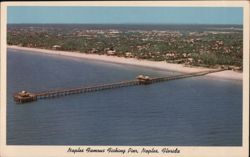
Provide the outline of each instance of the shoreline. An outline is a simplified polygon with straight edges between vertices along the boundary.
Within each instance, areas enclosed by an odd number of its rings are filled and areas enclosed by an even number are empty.
[[[201,67],[187,67],[181,64],[178,64],[168,63],[164,61],[156,61],[140,60],[133,58],[128,58],[113,56],[102,55],[94,54],[90,54],[75,52],[63,51],[55,50],[51,50],[38,48],[34,48],[22,47],[11,45],[7,45],[7,48],[18,50],[25,50],[25,51],[50,54],[54,55],[71,57],[85,59],[94,60],[98,61],[114,63],[130,65],[143,67],[157,69],[162,70],[177,71],[175,72],[189,73],[203,71],[210,70],[212,69]],[[205,76],[222,79],[239,80],[241,81],[243,77],[243,73],[237,72],[230,70],[225,70],[225,71],[208,74]]]

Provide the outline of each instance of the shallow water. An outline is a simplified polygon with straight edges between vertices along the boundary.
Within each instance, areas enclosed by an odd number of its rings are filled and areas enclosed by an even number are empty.
[[[34,53],[17,50],[8,49],[7,100],[7,144],[12,145],[121,145],[180,146],[242,146],[242,82],[229,80],[218,79],[214,79],[204,76],[159,83],[146,86],[136,86],[68,96],[52,99],[45,99],[23,105],[18,105],[14,102],[12,97],[13,93],[23,90],[34,92],[91,85],[117,81],[134,79],[138,74],[145,74],[151,76],[164,76],[178,74],[174,72],[110,63],[104,63],[99,61],[83,60],[75,58],[70,58],[39,53]]]

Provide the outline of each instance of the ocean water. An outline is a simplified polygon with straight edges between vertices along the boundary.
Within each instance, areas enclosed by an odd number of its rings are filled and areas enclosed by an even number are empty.
[[[22,105],[16,104],[13,100],[13,93],[23,90],[33,92],[48,91],[46,90],[68,88],[134,79],[138,74],[145,74],[151,76],[165,76],[179,74],[175,72],[139,67],[89,60],[84,60],[59,56],[8,49],[7,58],[7,145],[107,145],[130,146],[242,146],[242,81],[237,81],[211,78],[204,76],[171,81],[144,86],[135,86],[89,93],[73,95],[51,99],[44,99]]]

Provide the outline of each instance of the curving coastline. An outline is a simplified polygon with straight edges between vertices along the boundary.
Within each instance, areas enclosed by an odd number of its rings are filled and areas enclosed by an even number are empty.
[[[123,64],[153,68],[157,69],[174,71],[186,73],[197,72],[201,71],[210,70],[209,68],[199,67],[187,67],[183,65],[179,64],[168,63],[163,61],[159,62],[153,61],[144,60],[140,60],[133,58],[126,58],[114,56],[100,55],[94,54],[90,54],[74,52],[63,51],[34,48],[22,47],[10,45],[8,45],[7,48],[11,49],[28,51],[40,53],[44,53],[48,54],[57,55],[87,59],[96,60],[105,62],[109,62]],[[230,70],[225,71],[209,74],[206,76],[221,79],[239,80],[240,82],[243,78],[243,73]]]

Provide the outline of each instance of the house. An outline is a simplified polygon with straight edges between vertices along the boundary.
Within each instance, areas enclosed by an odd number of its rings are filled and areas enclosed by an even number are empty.
[[[58,49],[62,47],[59,45],[55,45],[51,48],[55,50],[56,49]]]
[[[130,58],[134,57],[132,56],[134,55],[130,52],[126,52],[125,55],[125,57]]]
[[[108,50],[107,53],[107,55],[111,56],[115,55],[115,52],[117,51],[113,50]]]

